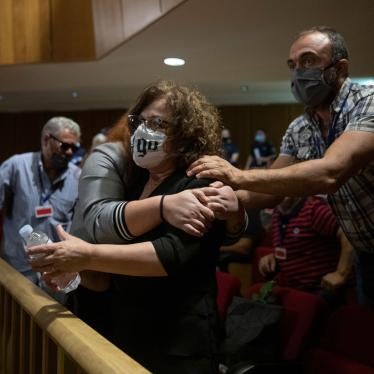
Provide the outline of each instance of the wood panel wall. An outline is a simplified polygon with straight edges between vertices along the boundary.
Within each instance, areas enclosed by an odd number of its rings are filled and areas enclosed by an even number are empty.
[[[109,127],[116,122],[125,111],[123,108],[114,110],[97,110],[62,112],[32,112],[10,113],[0,113],[0,126],[2,134],[0,141],[0,162],[17,153],[40,150],[40,135],[42,127],[51,116],[62,115],[72,118],[80,124],[82,131],[82,144],[87,150],[90,146],[92,137],[105,127]],[[303,106],[295,104],[296,105],[270,105],[226,106],[220,107],[224,125],[230,129],[234,143],[240,148],[240,165],[244,167],[256,129],[260,128],[265,130],[271,143],[278,149],[283,134],[291,121],[302,112]]]
[[[46,61],[51,58],[50,47],[50,17],[49,0],[1,0],[0,5],[0,64],[25,63]]]
[[[186,0],[105,0],[105,2],[101,0],[92,0],[92,7],[94,23],[96,56],[99,58],[106,54],[111,50],[131,37],[164,15],[173,8]]]
[[[224,126],[230,130],[233,142],[238,146],[240,151],[239,164],[243,168],[245,164],[257,129],[262,129],[266,132],[268,140],[271,142],[278,152],[282,137],[285,131],[292,120],[302,113],[304,106],[297,104],[282,104],[274,105],[259,105],[237,106],[224,106],[220,108]]]
[[[91,60],[95,59],[96,55],[95,47],[93,21],[91,0],[50,0],[51,28],[51,61],[57,62],[60,61],[68,61]]]
[[[101,57],[150,24],[164,15],[173,8],[186,0],[0,0],[0,64],[32,63],[94,60]]]

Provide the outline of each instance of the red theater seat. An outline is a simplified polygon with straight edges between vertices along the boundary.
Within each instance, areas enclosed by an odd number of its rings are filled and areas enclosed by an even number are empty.
[[[334,312],[331,316],[319,347],[310,350],[307,355],[305,365],[307,373],[330,374],[338,373],[341,374],[359,374],[374,373],[374,350],[373,346],[374,326],[374,308],[364,307],[357,305],[348,305],[340,308]]]
[[[325,301],[316,295],[294,289],[283,287],[275,287],[273,293],[279,300],[284,309],[280,323],[280,338],[281,356],[282,360],[290,361],[300,359],[302,353],[308,347],[318,338],[320,329],[327,317],[329,309]],[[260,291],[261,284],[257,284],[251,287],[246,297],[250,298],[253,293]]]
[[[241,285],[240,280],[231,274],[217,271],[216,273],[217,289],[217,300],[218,310],[221,318],[225,318],[228,309],[231,303],[234,296],[238,296],[240,293],[240,289]]]

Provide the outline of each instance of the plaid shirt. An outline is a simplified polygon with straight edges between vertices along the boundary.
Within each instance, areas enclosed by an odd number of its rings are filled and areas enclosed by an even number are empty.
[[[339,93],[331,105],[332,123],[328,138],[324,140],[317,121],[307,112],[297,118],[291,123],[282,140],[280,154],[292,156],[301,161],[322,158],[328,146],[345,131],[359,131],[374,132],[374,87],[362,86],[352,82],[348,77],[341,88]],[[328,197],[329,202],[342,228],[356,250],[360,250],[374,253],[374,160],[364,168],[360,170],[333,194]]]

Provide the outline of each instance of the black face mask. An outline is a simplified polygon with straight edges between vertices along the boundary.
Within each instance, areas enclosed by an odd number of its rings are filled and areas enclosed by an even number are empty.
[[[66,158],[61,155],[54,153],[52,156],[51,161],[54,168],[59,171],[63,171],[67,169],[69,161],[70,160]]]
[[[325,102],[327,98],[333,94],[334,88],[334,83],[336,79],[336,74],[326,77],[326,71],[336,64],[334,62],[323,69],[319,68],[310,68],[306,69],[302,68],[295,69],[291,83],[291,89],[294,96],[297,100],[308,106],[313,107],[317,106]]]

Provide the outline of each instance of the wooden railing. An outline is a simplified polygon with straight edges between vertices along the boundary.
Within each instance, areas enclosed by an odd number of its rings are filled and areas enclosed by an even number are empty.
[[[0,374],[81,374],[85,373],[94,374],[109,374],[126,373],[133,374],[149,372],[100,335],[16,271],[0,258]]]

